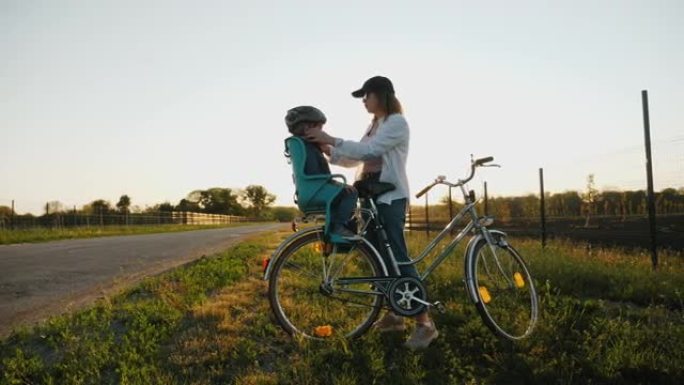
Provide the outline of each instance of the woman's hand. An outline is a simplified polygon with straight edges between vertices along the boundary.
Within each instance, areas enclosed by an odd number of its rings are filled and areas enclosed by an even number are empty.
[[[330,156],[331,156],[331,146],[326,144],[319,144],[318,146],[321,151],[322,152],[327,155]]]
[[[306,129],[304,133],[305,140],[315,143],[329,145],[334,145],[335,141],[335,138],[331,136],[324,131],[313,127]]]

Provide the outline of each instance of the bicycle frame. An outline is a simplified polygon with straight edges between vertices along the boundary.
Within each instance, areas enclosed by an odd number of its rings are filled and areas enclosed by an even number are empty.
[[[464,185],[474,177],[475,167],[482,165],[473,163],[470,174],[466,179],[460,180],[455,184],[447,182],[440,176],[436,181],[418,194],[420,196],[436,184],[445,184],[451,187],[459,187],[463,194],[466,204],[457,215],[453,217],[447,225],[425,248],[418,257],[412,259],[408,262],[398,262],[388,242],[384,242],[392,266],[386,266],[377,249],[364,236],[363,241],[373,250],[382,266],[383,271],[387,276],[391,270],[397,277],[401,275],[399,266],[414,265],[425,259],[434,249],[456,226],[466,215],[470,214],[470,220],[436,258],[420,277],[420,281],[425,281],[430,274],[441,264],[470,231],[474,229],[479,232],[491,246],[493,241],[488,229],[481,223],[475,208],[477,201],[470,199]],[[361,208],[359,212],[364,212],[370,216],[361,232],[364,235],[370,220],[377,218],[378,214],[377,207],[373,199],[369,199],[370,209]],[[301,236],[317,229],[309,229],[294,234],[284,241],[272,255],[276,258],[285,247]],[[273,258],[271,258],[264,274],[264,281],[270,277]],[[374,230],[379,234],[385,230],[377,221],[373,221],[376,225]],[[324,271],[324,281],[329,279],[329,272]],[[376,281],[386,281],[387,278],[376,277]],[[361,278],[365,281],[373,281],[369,278]],[[356,281],[358,279],[349,279],[349,282]],[[506,235],[498,231],[494,231],[503,235]]]
[[[414,265],[425,259],[434,249],[456,226],[466,215],[470,215],[471,219],[451,241],[424,272],[420,276],[420,281],[424,282],[429,276],[449,255],[471,230],[475,229],[479,234],[473,237],[470,242],[466,254],[470,253],[470,245],[483,236],[491,247],[493,240],[488,229],[481,223],[475,208],[478,200],[470,200],[463,184],[459,183],[465,199],[466,205],[451,220],[445,227],[423,250],[419,256],[408,262],[397,262],[389,244],[385,243],[394,273],[396,277],[372,277],[338,278],[336,274],[331,274],[324,269],[324,281],[328,284],[335,282],[338,286],[335,290],[350,293],[372,295],[383,295],[393,280],[400,276],[399,266]],[[346,288],[343,286],[357,283],[373,283],[382,290],[355,290]],[[372,218],[377,216],[377,209],[373,201],[369,200],[372,208],[366,211]],[[371,249],[379,256],[378,250],[372,244],[366,240]],[[435,305],[419,299],[415,299],[427,306]],[[382,225],[376,225],[376,231],[383,231]],[[464,280],[468,286],[473,286],[473,281]],[[490,231],[504,236],[505,234],[497,230]],[[472,299],[477,303],[477,298]],[[362,232],[366,232],[365,226]]]
[[[422,251],[417,257],[413,258],[408,262],[397,262],[390,247],[387,250],[395,273],[398,277],[400,274],[399,266],[415,265],[425,259],[444,238],[454,230],[460,221],[469,214],[470,220],[451,241],[424,272],[420,276],[420,281],[425,281],[429,276],[448,256],[455,248],[467,235],[473,229],[483,234],[486,240],[491,243],[491,238],[486,227],[481,224],[475,207],[478,201],[471,201],[463,185],[459,183],[461,189],[465,198],[466,204],[450,221],[445,227]],[[371,205],[374,217],[378,210],[371,199]],[[376,229],[377,232],[382,229]]]

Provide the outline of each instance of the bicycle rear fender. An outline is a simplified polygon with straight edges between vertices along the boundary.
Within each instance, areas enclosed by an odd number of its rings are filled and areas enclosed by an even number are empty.
[[[470,239],[466,249],[466,256],[464,259],[464,267],[465,275],[464,279],[466,287],[466,291],[470,297],[473,303],[477,304],[479,301],[476,294],[479,290],[475,287],[474,276],[474,252],[475,246],[479,241],[484,239],[484,236],[480,233]],[[507,234],[499,230],[490,230],[486,230],[491,234],[499,236],[501,238],[506,238]]]
[[[271,255],[265,270],[263,280],[268,281],[272,270],[272,266],[286,248],[297,239],[312,232],[323,231],[323,227],[313,227],[311,228],[302,230],[292,235],[285,239]],[[382,269],[384,276],[389,276],[388,271],[383,259],[378,252],[365,237],[361,240],[372,250]]]

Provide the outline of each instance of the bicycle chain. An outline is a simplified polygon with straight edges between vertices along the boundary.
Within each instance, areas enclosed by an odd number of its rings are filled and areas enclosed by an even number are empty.
[[[337,300],[342,301],[340,302],[350,303],[363,306],[366,307],[374,308],[375,306],[346,299],[334,296],[335,295],[331,295],[327,297]],[[380,308],[387,309],[389,309],[389,306],[385,305],[381,305]]]

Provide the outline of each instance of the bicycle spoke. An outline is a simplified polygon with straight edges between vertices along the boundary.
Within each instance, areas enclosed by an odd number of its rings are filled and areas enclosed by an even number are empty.
[[[307,276],[316,279],[321,279],[321,277],[315,274],[308,271],[305,271],[303,267],[297,265],[291,262],[287,262],[286,265],[287,267],[291,267],[295,270],[291,270],[301,276]]]

